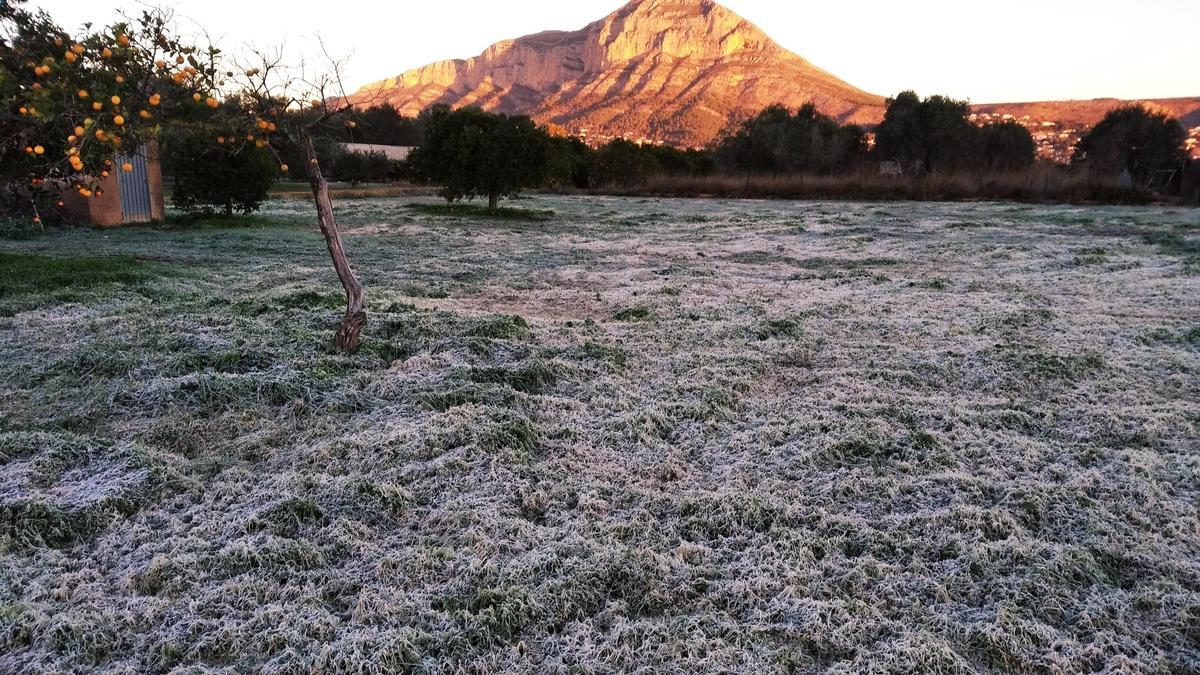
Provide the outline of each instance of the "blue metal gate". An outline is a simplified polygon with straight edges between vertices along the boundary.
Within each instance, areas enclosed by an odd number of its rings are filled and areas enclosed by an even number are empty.
[[[122,210],[123,221],[127,223],[134,222],[146,222],[152,219],[147,163],[144,149],[132,155],[122,155],[117,159],[118,171],[118,184]],[[133,170],[129,172],[124,171],[122,165],[126,163],[132,165]]]

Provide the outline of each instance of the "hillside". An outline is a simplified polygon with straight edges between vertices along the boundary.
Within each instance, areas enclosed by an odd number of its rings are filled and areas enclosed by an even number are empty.
[[[1088,128],[1101,120],[1106,112],[1118,106],[1130,103],[1140,103],[1152,109],[1165,112],[1177,118],[1188,128],[1200,126],[1200,96],[1191,98],[1149,99],[1130,101],[1112,98],[1104,98],[1085,100],[980,104],[972,106],[977,113],[1011,114],[1018,118],[1028,116],[1033,119],[1049,120]]]
[[[824,113],[842,121],[873,126],[883,119],[885,99],[852,86],[779,45],[756,26],[712,0],[634,0],[606,17],[575,31],[549,31],[498,42],[474,58],[436,62],[360,88],[349,98],[360,106],[389,102],[405,115],[414,116],[433,104],[476,105],[492,112],[528,114],[537,121],[598,142],[618,137],[666,142],[678,146],[701,146],[718,137],[722,130],[776,103],[793,109],[811,101]],[[1054,122],[1061,128],[1085,129],[1096,123],[1108,110],[1126,102],[1111,98],[1091,100],[977,104],[974,112],[1027,117],[1035,123]],[[1180,118],[1186,127],[1200,126],[1200,97],[1140,101]],[[1078,134],[1045,142],[1048,159],[1068,157]]]
[[[598,138],[626,136],[659,140],[685,146],[702,145],[716,137],[728,123],[754,115],[764,107],[778,103],[794,108],[812,100],[825,113],[847,122],[872,123],[881,118],[884,99],[852,86],[783,48],[753,24],[711,0],[635,0],[610,15],[577,31],[551,31],[497,43],[473,59],[437,62],[361,88],[351,99],[362,104],[388,101],[406,115],[415,115],[432,104],[477,105],[489,111],[529,114],[540,123],[558,125],[573,133]]]

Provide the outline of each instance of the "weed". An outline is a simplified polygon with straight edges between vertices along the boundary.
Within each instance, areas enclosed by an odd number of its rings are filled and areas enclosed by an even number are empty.
[[[613,313],[613,318],[618,321],[632,321],[648,319],[651,315],[650,308],[644,306],[633,306],[635,307],[624,308],[617,310]]]

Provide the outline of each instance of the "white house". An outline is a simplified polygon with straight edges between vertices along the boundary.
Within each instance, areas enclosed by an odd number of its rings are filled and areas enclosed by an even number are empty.
[[[406,160],[408,156],[413,149],[413,146],[403,146],[355,143],[344,143],[343,147],[349,152],[364,154],[378,153],[382,154],[392,161],[401,161]]]

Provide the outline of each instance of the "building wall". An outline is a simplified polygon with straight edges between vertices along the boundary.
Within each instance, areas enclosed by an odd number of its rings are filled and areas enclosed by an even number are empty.
[[[397,161],[401,161],[406,160],[413,147],[409,146],[379,145],[375,144],[355,143],[344,143],[343,146],[347,151],[361,154],[380,153],[386,156],[388,160]]]
[[[101,180],[98,187],[103,194],[87,198],[81,196],[74,190],[68,190],[63,196],[64,210],[70,217],[106,228],[125,224],[117,175],[120,170],[118,160],[114,160],[114,167],[109,176]],[[144,148],[146,158],[148,186],[151,197],[151,220],[157,222],[165,220],[165,204],[161,166],[160,148],[156,142],[150,141]]]

